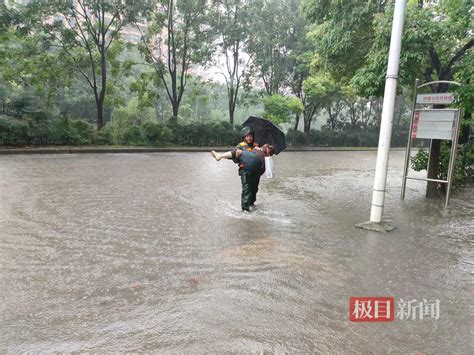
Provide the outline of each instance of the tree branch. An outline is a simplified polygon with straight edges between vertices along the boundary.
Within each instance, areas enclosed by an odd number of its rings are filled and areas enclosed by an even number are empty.
[[[78,1],[78,3],[81,8],[83,12],[81,15],[85,20],[88,25],[90,31],[92,32],[94,40],[98,46],[98,37],[97,33],[93,27],[92,22],[88,15],[87,16],[87,11],[84,6],[82,2],[79,0]],[[80,14],[80,12],[77,12],[77,14]]]
[[[155,57],[149,47],[148,44],[145,39],[141,30],[137,24],[136,26],[140,33],[143,44],[149,55],[153,64],[153,68],[154,68],[159,77],[162,81],[165,87],[168,96],[172,101],[172,96],[169,89],[168,84],[167,84],[165,79],[163,69],[158,65],[160,64],[164,65],[160,62],[160,60]]]
[[[471,38],[466,44],[457,51],[453,57],[448,63],[446,67],[447,71],[451,69],[452,67],[464,54],[468,50],[474,46],[474,38]]]

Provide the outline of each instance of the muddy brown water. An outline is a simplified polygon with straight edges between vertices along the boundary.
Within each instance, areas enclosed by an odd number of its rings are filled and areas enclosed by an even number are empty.
[[[399,199],[404,152],[391,152],[385,217],[398,227],[394,232],[383,235],[353,227],[369,217],[376,152],[285,152],[275,157],[276,177],[271,180],[262,179],[255,212],[244,214],[239,209],[240,182],[233,162],[216,162],[206,153],[91,154],[0,156],[0,303],[1,317],[0,352],[114,351],[207,353],[211,352],[290,353],[473,353],[473,277],[474,189],[467,188],[453,196],[450,209],[444,209],[443,202],[424,199],[424,183],[410,180],[405,201]],[[389,323],[353,323],[349,321],[349,298],[353,296],[392,296],[397,299],[440,300],[440,319],[397,319]]]

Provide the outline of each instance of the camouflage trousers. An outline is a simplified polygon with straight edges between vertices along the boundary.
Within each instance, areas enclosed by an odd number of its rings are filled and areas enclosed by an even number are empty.
[[[244,171],[240,171],[239,174],[241,178],[242,189],[241,200],[241,206],[243,211],[249,211],[249,207],[255,203],[258,190],[258,186],[260,181],[260,175]]]

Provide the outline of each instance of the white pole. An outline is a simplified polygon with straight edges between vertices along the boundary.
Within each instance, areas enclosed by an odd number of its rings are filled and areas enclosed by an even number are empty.
[[[406,5],[406,0],[397,0],[395,4],[395,8],[393,20],[389,55],[385,87],[379,140],[374,184],[370,220],[371,222],[380,223],[382,219],[386,186],[386,182],[390,144],[391,139],[394,110],[401,46],[402,34],[404,19],[404,13]]]

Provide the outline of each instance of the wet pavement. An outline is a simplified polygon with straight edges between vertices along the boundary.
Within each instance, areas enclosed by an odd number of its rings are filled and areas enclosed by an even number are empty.
[[[216,162],[206,153],[24,155],[0,157],[0,273],[0,352],[113,351],[207,353],[211,352],[332,353],[473,353],[474,188],[467,188],[452,197],[450,209],[444,209],[444,200],[430,201],[424,198],[424,182],[409,181],[405,202],[399,199],[404,152],[391,152],[385,215],[398,229],[385,235],[353,227],[369,217],[376,152],[285,152],[275,158],[276,178],[261,181],[256,210],[250,214],[240,212],[240,182],[235,165],[229,161]],[[349,298],[353,296],[393,296],[396,300],[440,300],[439,319],[399,319],[386,323],[356,323],[349,321]]]

